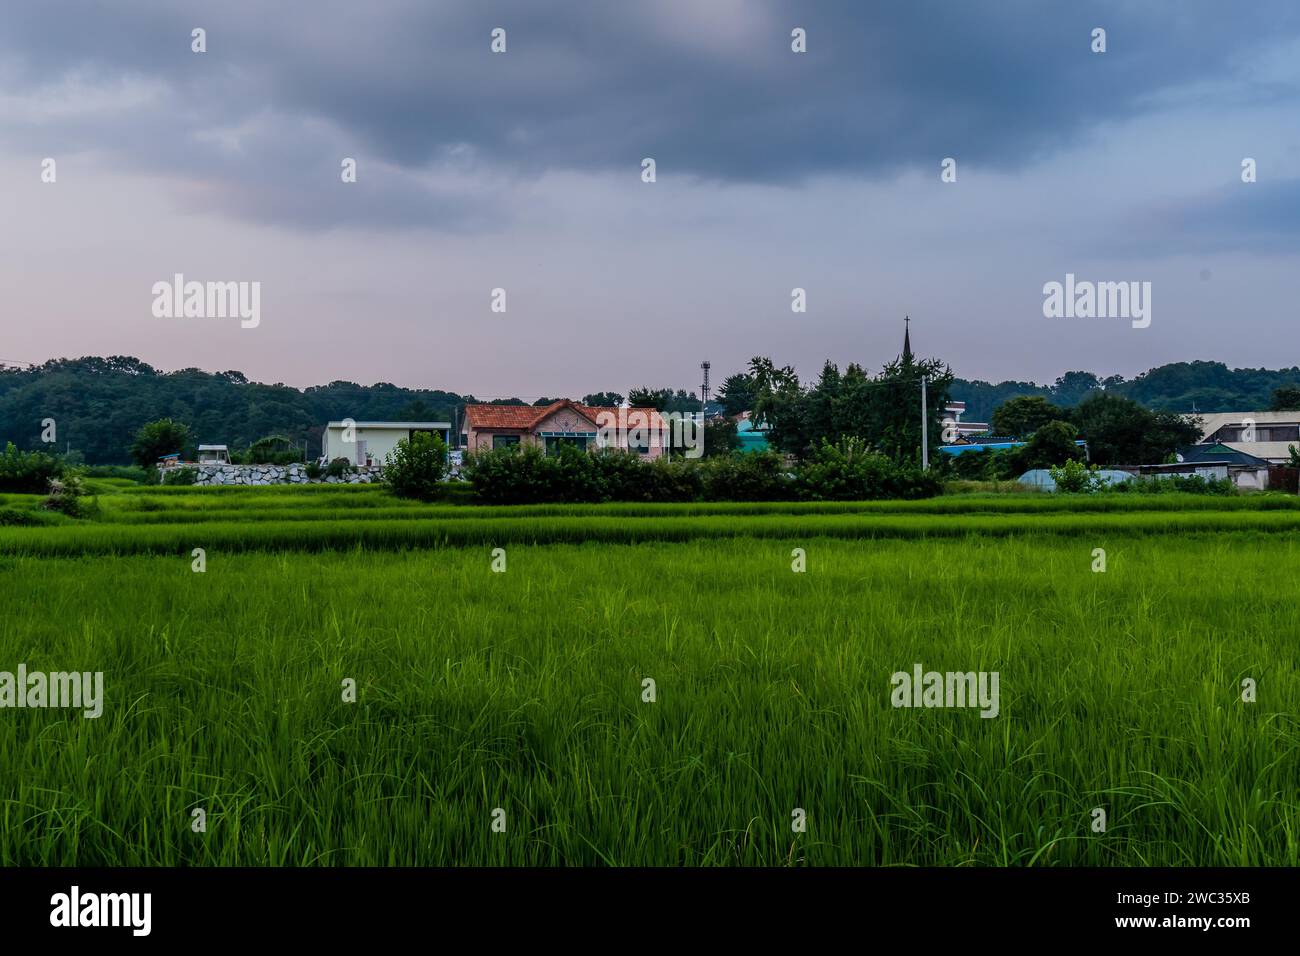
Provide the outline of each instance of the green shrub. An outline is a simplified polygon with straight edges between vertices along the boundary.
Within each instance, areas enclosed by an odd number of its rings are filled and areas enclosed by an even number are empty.
[[[1049,473],[1056,485],[1056,490],[1067,494],[1094,493],[1104,490],[1107,486],[1106,479],[1099,474],[1099,468],[1096,464],[1088,466],[1077,460],[1072,459],[1059,466],[1054,465],[1049,467]]]
[[[1048,422],[1037,429],[1024,445],[1009,450],[1007,464],[1015,474],[1003,477],[1017,477],[1027,471],[1063,465],[1072,461],[1078,462],[1083,456],[1083,449],[1074,443],[1079,432],[1072,423],[1057,420]]]
[[[445,476],[448,467],[446,446],[439,436],[425,432],[415,432],[405,439],[399,440],[393,452],[387,456],[383,470],[383,478],[395,495],[425,501],[431,500],[436,496],[440,483]]]
[[[697,464],[696,460],[669,457],[665,455],[651,461],[648,466],[655,493],[654,501],[671,502],[694,502],[702,500],[705,496],[705,470]]]
[[[65,470],[63,463],[57,458],[39,451],[27,452],[18,450],[13,443],[9,441],[0,457],[0,490],[19,493],[38,494],[47,492],[51,480],[61,477]]]
[[[595,468],[586,453],[574,448],[561,448],[558,454],[549,457],[538,445],[518,445],[466,455],[463,472],[472,483],[479,498],[489,503],[504,504],[567,502],[582,502],[598,500]]]
[[[833,445],[824,441],[813,457],[803,464],[798,471],[797,483],[800,497],[816,501],[842,501],[892,499],[914,499],[932,497],[940,493],[942,486],[938,477],[915,466],[898,464],[881,454],[871,451],[862,439],[846,438]]]
[[[747,454],[736,453],[699,460],[696,465],[702,472],[704,483],[704,498],[715,501],[780,501],[795,497],[795,484],[784,464],[782,456],[776,451],[769,450]]]
[[[939,494],[940,480],[912,466],[897,465],[859,443],[826,447],[816,458],[792,473],[777,452],[738,453],[694,460],[663,457],[648,461],[632,453],[610,449],[589,453],[569,446],[548,457],[538,446],[520,445],[467,455],[464,470],[479,500],[492,504],[596,503],[610,501],[647,502],[731,501],[736,502],[787,501],[802,497],[811,500],[861,500],[885,498],[922,498]]]
[[[93,465],[78,469],[85,478],[117,478],[130,480],[142,484],[150,483],[150,470],[136,466],[104,465]]]
[[[614,449],[603,449],[590,456],[595,482],[600,492],[599,501],[635,501],[650,502],[660,500],[677,500],[662,497],[664,491],[658,485],[658,473],[636,453]]]
[[[346,458],[338,457],[329,462],[325,469],[325,477],[341,478],[353,474],[355,470],[354,466]]]
[[[188,426],[170,419],[161,419],[144,424],[136,433],[129,451],[136,464],[143,468],[155,467],[161,457],[171,454],[184,454],[190,444],[190,434]]]
[[[322,466],[316,461],[310,461],[306,463],[304,471],[308,480],[319,480],[323,473]]]
[[[11,508],[0,508],[0,527],[26,527],[47,525],[51,523],[49,517],[38,513]]]
[[[1219,479],[1208,478],[1197,475],[1170,475],[1143,479],[1135,478],[1111,486],[1110,490],[1121,493],[1153,494],[1170,493],[1179,493],[1226,496],[1236,494],[1237,490],[1233,481],[1229,478]]]
[[[168,486],[191,486],[196,484],[198,475],[197,469],[188,467],[179,467],[160,472],[160,484]]]
[[[232,455],[232,463],[268,465],[288,465],[302,462],[303,457],[301,449],[289,437],[272,434],[251,443],[248,449]]]
[[[99,509],[92,500],[85,500],[86,490],[81,478],[76,475],[67,475],[62,478],[52,479],[49,484],[49,494],[42,504],[44,509],[75,518],[88,517],[97,513]]]

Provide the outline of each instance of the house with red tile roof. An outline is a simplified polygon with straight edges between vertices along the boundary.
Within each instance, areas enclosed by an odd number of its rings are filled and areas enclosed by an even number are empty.
[[[646,459],[662,456],[670,441],[668,426],[658,411],[652,408],[595,407],[568,400],[560,400],[543,407],[511,405],[466,405],[464,412],[463,440],[467,451],[473,452],[522,444],[538,445],[551,454],[567,444],[591,451],[606,447],[634,451]]]

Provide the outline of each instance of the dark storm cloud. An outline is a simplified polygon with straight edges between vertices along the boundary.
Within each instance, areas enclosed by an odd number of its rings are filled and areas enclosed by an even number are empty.
[[[213,207],[239,216],[311,226],[335,223],[461,225],[496,214],[495,200],[401,178],[431,172],[435,183],[447,162],[527,178],[549,169],[636,172],[642,156],[655,156],[662,177],[684,174],[729,181],[796,182],[816,174],[887,175],[909,168],[936,168],[940,158],[1012,170],[1069,144],[1099,121],[1131,119],[1165,91],[1232,73],[1270,38],[1295,26],[1298,14],[1284,1],[1237,7],[1216,2],[1100,3],[831,2],[784,3],[755,0],[505,3],[326,2],[308,4],[131,2],[111,5],[52,1],[9,12],[0,43],[4,79],[14,94],[45,87],[72,73],[105,85],[124,78],[157,84],[167,92],[151,105],[111,117],[0,123],[10,141],[39,135],[47,146],[112,150],[145,170],[203,177]],[[332,190],[342,154],[379,161],[397,172],[382,184],[364,174],[355,200]],[[508,29],[509,53],[489,53],[489,31],[498,26]],[[207,29],[209,53],[199,57],[188,50],[193,26]],[[1095,25],[1108,29],[1108,53],[1092,55],[1088,36]],[[809,53],[790,53],[790,28],[807,28]]]
[[[1177,252],[1209,253],[1229,251],[1265,255],[1300,253],[1300,180],[1265,178],[1256,183],[1225,186],[1210,193],[1171,203],[1158,204],[1133,217],[1126,235],[1112,248],[1133,255],[1148,254],[1163,247],[1170,235],[1178,235]]]

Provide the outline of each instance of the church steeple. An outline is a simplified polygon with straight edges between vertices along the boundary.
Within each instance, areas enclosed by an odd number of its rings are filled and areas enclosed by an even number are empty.
[[[905,316],[905,332],[902,356],[902,361],[906,364],[911,364],[913,361],[913,355],[910,344],[910,337],[909,333],[910,317]]]

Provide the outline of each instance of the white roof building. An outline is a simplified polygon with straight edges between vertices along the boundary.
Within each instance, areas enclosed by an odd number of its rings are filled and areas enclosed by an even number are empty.
[[[446,445],[450,446],[451,423],[447,422],[402,421],[398,422],[341,420],[328,422],[322,437],[323,458],[328,462],[342,457],[355,466],[382,465],[387,455],[395,450],[398,442],[417,432],[436,433]]]
[[[1300,411],[1259,411],[1244,412],[1200,413],[1203,425],[1201,443],[1221,443],[1231,448],[1278,464],[1288,460],[1290,445],[1300,446]]]

